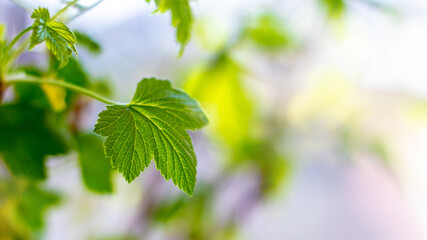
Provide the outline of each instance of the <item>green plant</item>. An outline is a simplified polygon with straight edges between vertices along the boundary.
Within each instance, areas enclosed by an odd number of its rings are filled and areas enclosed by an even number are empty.
[[[207,124],[208,120],[196,102],[185,93],[172,87],[169,81],[147,78],[139,82],[133,100],[129,103],[120,103],[110,100],[90,88],[86,75],[70,76],[79,73],[79,65],[72,58],[73,51],[77,56],[76,44],[80,38],[91,48],[96,48],[89,38],[79,32],[76,36],[64,22],[59,20],[67,9],[76,5],[78,0],[73,0],[51,17],[48,9],[40,7],[34,10],[31,16],[34,21],[32,25],[21,32],[11,40],[5,39],[5,27],[1,24],[0,33],[0,98],[8,87],[15,86],[15,102],[0,105],[0,154],[12,173],[34,180],[45,179],[45,158],[49,155],[65,154],[72,149],[77,149],[82,165],[84,178],[87,186],[98,192],[110,192],[109,178],[110,168],[100,161],[96,168],[90,162],[92,157],[104,160],[98,151],[88,148],[87,143],[96,147],[98,139],[87,133],[82,133],[75,125],[59,120],[66,118],[74,108],[65,109],[70,105],[76,104],[74,93],[83,94],[107,104],[107,110],[101,112],[94,131],[101,136],[107,137],[104,144],[105,154],[111,161],[112,168],[118,168],[128,182],[134,180],[150,163],[153,158],[157,167],[166,180],[172,179],[173,183],[187,194],[192,195],[195,186],[197,162],[190,137],[186,131],[200,129]],[[179,55],[183,53],[185,46],[189,42],[192,23],[192,15],[188,0],[155,0],[159,12],[171,11],[172,24],[177,30],[177,40],[181,47]],[[50,52],[51,67],[47,72],[33,71],[14,65],[15,61],[29,46],[30,50],[37,45],[44,42]],[[21,39],[30,31],[32,36],[24,40]],[[84,172],[91,171],[96,173],[95,178]],[[50,112],[46,110],[46,104],[51,106]]]

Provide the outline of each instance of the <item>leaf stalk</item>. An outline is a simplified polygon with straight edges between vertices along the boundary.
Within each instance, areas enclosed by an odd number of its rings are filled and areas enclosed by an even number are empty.
[[[67,82],[49,79],[46,79],[34,77],[26,75],[25,76],[21,75],[20,76],[13,77],[15,76],[8,77],[6,81],[5,82],[6,85],[27,84],[36,84],[38,85],[45,84],[62,87],[71,90],[85,95],[104,103],[110,105],[124,105],[126,104],[116,102],[108,99],[90,90]]]

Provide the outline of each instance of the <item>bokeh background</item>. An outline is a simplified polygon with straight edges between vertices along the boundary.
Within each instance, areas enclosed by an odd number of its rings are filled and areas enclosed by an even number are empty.
[[[78,49],[82,72],[101,83],[103,91],[111,93],[113,99],[124,102],[131,100],[136,84],[144,77],[155,77],[169,80],[198,100],[210,119],[210,126],[191,134],[198,159],[197,182],[194,197],[188,197],[162,178],[153,164],[129,185],[117,172],[113,172],[113,193],[97,194],[88,190],[82,182],[82,176],[75,153],[48,159],[48,179],[42,186],[58,193],[60,198],[57,204],[47,209],[40,227],[34,235],[36,239],[160,239],[350,239],[394,240],[427,239],[427,2],[421,0],[199,0],[191,3],[195,18],[192,40],[181,58],[177,58],[178,48],[168,14],[152,14],[156,7],[141,0],[105,0],[68,24],[72,29],[87,34],[101,46],[96,54],[83,48]],[[13,36],[31,23],[29,16],[32,9],[42,5],[54,13],[64,5],[60,1],[34,0],[0,0],[0,21],[8,25],[8,36]],[[92,130],[103,104],[90,101],[83,113],[82,129]],[[45,67],[45,47],[38,47],[20,58],[21,63]],[[89,6],[97,1],[80,0],[81,6]],[[0,164],[1,174],[8,171]]]

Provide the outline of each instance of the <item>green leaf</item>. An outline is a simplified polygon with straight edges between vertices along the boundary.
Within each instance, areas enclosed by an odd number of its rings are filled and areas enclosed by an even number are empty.
[[[155,0],[155,2],[158,7],[157,11],[163,13],[169,11],[171,12],[172,24],[176,29],[176,36],[177,42],[181,45],[179,55],[180,56],[182,55],[186,45],[188,44],[191,38],[191,33],[193,25],[193,17],[191,9],[189,4],[189,0]],[[146,0],[146,2],[150,2],[150,0]]]
[[[112,193],[112,182],[111,177],[112,169],[110,165],[109,160],[105,158],[102,139],[98,136],[93,134],[78,134],[76,138],[78,145],[79,159],[83,178],[84,182],[88,189],[98,193]]]
[[[142,80],[138,85],[137,90],[132,101],[127,105],[119,105],[107,106],[107,110],[100,113],[98,121],[95,127],[95,133],[108,137],[104,143],[106,156],[111,158],[113,167],[117,167],[129,183],[133,180],[150,164],[153,157],[157,167],[166,180],[172,179],[173,183],[189,195],[193,194],[196,178],[196,167],[197,163],[190,136],[186,130],[194,130],[202,127],[209,122],[196,102],[185,93],[172,88],[170,82],[152,78]]]
[[[45,41],[47,47],[52,53],[60,63],[59,69],[63,67],[67,64],[69,59],[71,56],[73,51],[77,54],[76,47],[75,49],[76,38],[73,33],[65,24],[51,19],[48,9],[39,7],[39,8],[34,10],[33,15],[32,13],[31,18],[35,19],[32,27],[32,31],[30,49],[31,49],[36,45],[40,43]]]
[[[213,136],[216,136],[218,142],[225,143],[231,150],[235,150],[242,142],[250,136],[250,131],[253,127],[254,111],[255,101],[252,97],[243,77],[245,71],[242,66],[231,58],[227,53],[219,56],[212,62],[195,71],[189,78],[185,86],[185,90],[199,101],[205,109],[212,123],[209,128]]]
[[[86,48],[89,51],[94,54],[99,54],[101,51],[101,47],[98,42],[97,42],[87,34],[78,31],[74,31],[74,34],[77,40],[77,44],[81,46]]]
[[[67,65],[59,70],[57,72],[57,78],[62,79],[66,82],[70,83],[87,88],[89,87],[90,83],[90,77],[87,73],[87,72],[80,63],[80,62],[75,59],[71,58]],[[72,102],[78,95],[76,92],[70,90],[66,90],[67,92],[66,102],[69,106]]]
[[[6,28],[4,24],[0,24],[0,41],[1,41],[5,40],[6,30]]]
[[[329,18],[334,19],[339,19],[343,14],[346,8],[346,4],[345,4],[344,0],[320,0],[321,3],[327,12]]]
[[[289,47],[293,41],[291,34],[286,30],[283,23],[284,21],[276,16],[270,13],[266,13],[261,15],[256,18],[254,22],[249,25],[246,31],[250,40],[258,46],[266,50],[270,50],[276,52],[279,50]]]
[[[57,194],[43,190],[38,187],[34,185],[30,184],[23,192],[19,202],[17,206],[17,213],[20,219],[30,228],[34,230],[38,230],[43,228],[44,222],[43,218],[44,214],[48,207],[59,203],[60,198]]]
[[[9,55],[10,55],[8,50],[6,38],[6,27],[4,24],[0,24],[0,74],[3,74],[4,68],[8,60]],[[1,88],[2,83],[0,82],[0,94],[1,96],[2,86]],[[2,81],[1,79],[0,80],[1,81]]]
[[[22,175],[32,179],[44,179],[46,176],[44,162],[47,155],[64,154],[67,150],[67,145],[62,136],[56,129],[48,114],[44,111],[21,103],[17,104],[4,105],[0,106],[0,152],[6,164],[14,175]]]

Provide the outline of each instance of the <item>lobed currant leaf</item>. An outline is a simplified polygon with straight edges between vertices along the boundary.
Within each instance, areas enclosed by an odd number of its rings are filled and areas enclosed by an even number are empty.
[[[189,195],[193,193],[196,180],[196,168],[197,162],[190,136],[186,130],[194,130],[204,126],[209,122],[197,103],[184,92],[173,89],[169,81],[151,79],[144,79],[139,83],[133,99],[130,104],[107,106],[107,110],[100,113],[98,121],[95,127],[95,133],[107,137],[104,145],[106,156],[111,158],[113,167],[117,167],[128,182],[133,181],[150,163],[153,157],[157,168],[166,180],[172,179],[174,184]]]

